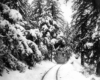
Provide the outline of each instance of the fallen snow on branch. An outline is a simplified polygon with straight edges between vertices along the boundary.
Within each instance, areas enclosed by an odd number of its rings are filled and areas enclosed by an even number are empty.
[[[86,49],[86,46],[89,50],[94,44],[92,42],[87,42],[84,46]]]
[[[14,9],[11,9],[9,13],[9,18],[16,22],[17,21],[23,20],[22,19],[22,15],[19,13],[20,12]]]

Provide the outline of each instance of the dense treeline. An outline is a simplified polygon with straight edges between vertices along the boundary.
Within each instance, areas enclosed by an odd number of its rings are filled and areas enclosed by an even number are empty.
[[[28,4],[27,0],[19,1],[21,0],[12,1],[14,0],[1,0],[0,3],[0,73],[2,73],[4,69],[9,70],[7,69],[23,71],[25,67],[30,67],[28,68],[35,66],[36,63],[42,61],[40,60],[45,60],[47,59],[52,60],[55,56],[57,53],[57,51],[59,51],[63,52],[63,54],[68,55],[66,58],[69,58],[70,54],[69,54],[70,50],[70,47],[69,49],[69,53],[67,50],[68,47],[65,45],[68,44],[67,41],[66,33],[63,32],[60,27],[63,27],[65,23],[60,11],[59,6],[58,6],[56,1],[51,0],[47,0],[46,3],[42,0],[34,0],[32,4]],[[67,31],[66,29],[65,32]],[[68,28],[68,25],[67,26]]]
[[[25,67],[30,67],[36,66],[34,65],[42,60],[51,60],[51,61],[60,54],[68,60],[70,57],[72,52],[81,57],[81,63],[85,68],[87,63],[89,66],[93,65],[95,66],[96,74],[100,76],[100,71],[99,67],[100,67],[100,40],[100,27],[99,29],[100,23],[100,8],[99,10],[100,5],[98,4],[100,4],[99,0],[74,0],[73,3],[73,7],[72,7],[75,13],[74,13],[72,22],[70,28],[67,22],[65,22],[57,0],[33,0],[32,4],[28,4],[28,0],[14,0],[16,1],[10,0],[1,0],[0,3],[0,71],[1,75],[4,69],[9,70],[7,69],[23,71]],[[68,0],[66,0],[67,3]]]
[[[34,66],[35,62],[39,61],[41,56],[41,52],[39,51],[38,47],[35,42],[33,42],[27,39],[26,36],[28,36],[24,33],[26,33],[25,25],[26,26],[29,24],[25,21],[24,21],[22,16],[19,12],[18,10],[9,8],[7,5],[0,3],[0,9],[1,7],[0,16],[0,65],[1,63],[0,68],[1,72],[3,70],[2,68],[8,67],[6,68],[17,70],[15,69],[20,70],[21,70],[21,69],[26,66],[23,63],[27,64],[29,66]]]

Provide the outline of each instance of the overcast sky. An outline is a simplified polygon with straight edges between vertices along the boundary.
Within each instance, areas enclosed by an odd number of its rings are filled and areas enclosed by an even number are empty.
[[[69,0],[67,4],[63,1],[65,0],[59,0],[61,4],[61,10],[63,11],[63,15],[66,21],[68,21],[68,23],[70,23],[72,18],[71,19],[72,13],[72,8],[71,10],[72,2],[71,1],[73,0]]]
[[[63,13],[63,15],[66,21],[68,21],[69,24],[71,21],[72,9],[71,10],[72,2],[71,1],[73,0],[69,0],[67,4],[63,1],[65,0],[59,0],[59,1],[61,5],[60,6]],[[29,4],[30,3],[34,0],[29,0]]]

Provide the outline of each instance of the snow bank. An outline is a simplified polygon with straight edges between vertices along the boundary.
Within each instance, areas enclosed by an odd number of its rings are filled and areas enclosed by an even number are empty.
[[[70,64],[72,65],[74,70],[80,72],[84,69],[83,68],[81,65],[81,61],[80,56],[77,60],[76,57],[76,55],[73,54],[67,64],[71,65]]]
[[[63,65],[61,68],[59,72],[59,80],[88,80],[81,72],[83,68],[82,67],[80,64],[80,62],[75,59],[75,56],[72,56],[72,57],[67,64]]]
[[[75,57],[77,56],[73,54],[69,61],[62,67],[61,68],[59,74],[59,80],[100,80],[100,77],[98,77],[95,75],[94,74],[90,75],[86,73],[85,70],[85,68],[81,66],[81,61],[80,56],[77,60]],[[85,72],[85,74],[86,74],[88,75],[83,75],[82,72]]]
[[[100,77],[97,77],[97,76],[93,74],[94,75],[91,75],[86,79],[91,80],[100,80]]]
[[[54,63],[47,61],[43,61],[39,64],[35,64],[37,65],[33,68],[31,69],[33,70],[25,69],[27,70],[23,73],[21,73],[17,71],[10,71],[9,74],[5,73],[4,71],[3,76],[4,77],[0,77],[0,80],[41,80],[41,78],[48,69],[55,65]]]

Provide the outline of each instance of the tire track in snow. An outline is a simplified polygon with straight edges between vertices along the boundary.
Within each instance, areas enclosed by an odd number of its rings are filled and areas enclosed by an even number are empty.
[[[52,67],[43,75],[41,80],[44,80],[44,78],[48,73],[50,70],[56,66],[58,65],[56,65]]]
[[[43,76],[41,80],[58,80],[58,73],[62,65],[56,65],[52,67],[43,75]],[[51,74],[51,72],[52,72],[52,73]],[[52,75],[53,74],[55,75]],[[51,79],[52,78],[54,79]]]
[[[58,78],[58,73],[62,65],[57,69],[56,76],[56,80],[60,80]]]

